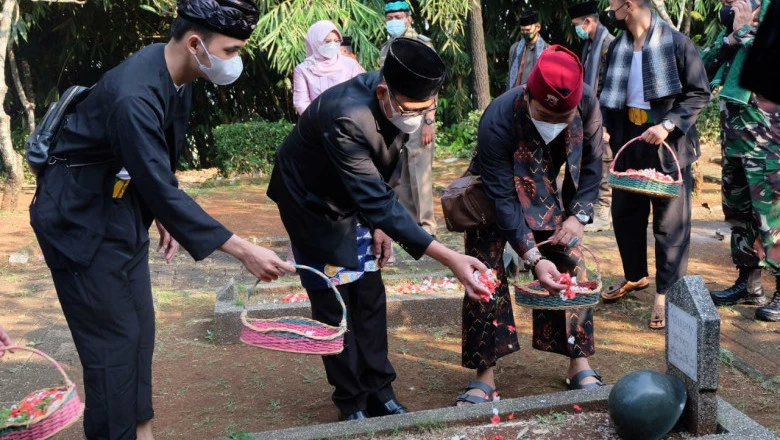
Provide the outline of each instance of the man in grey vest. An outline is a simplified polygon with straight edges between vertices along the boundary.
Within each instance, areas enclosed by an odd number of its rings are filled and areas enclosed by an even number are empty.
[[[584,41],[580,58],[585,70],[584,80],[598,96],[601,90],[601,78],[605,57],[610,44],[615,38],[599,20],[598,1],[589,1],[569,7],[568,11],[577,36]],[[608,137],[605,132],[603,163],[603,172],[600,187],[598,203],[595,210],[593,222],[585,227],[586,232],[596,232],[611,229],[610,210],[612,197],[611,188],[608,182],[609,170],[612,160],[612,152],[609,146]]]

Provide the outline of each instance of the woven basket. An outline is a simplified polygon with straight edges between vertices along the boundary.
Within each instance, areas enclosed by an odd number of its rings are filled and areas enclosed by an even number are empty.
[[[592,281],[578,282],[577,287],[584,290],[576,292],[576,297],[573,299],[563,299],[557,294],[552,294],[543,287],[538,280],[527,283],[515,284],[515,298],[518,305],[529,307],[536,309],[559,310],[587,307],[593,306],[599,302],[600,295],[602,288],[602,280],[599,259],[591,249],[581,243],[578,247],[591,255],[596,264],[596,270],[594,274],[597,280]],[[549,243],[549,240],[538,244],[540,246]]]
[[[679,162],[672,148],[665,142],[663,142],[664,147],[670,151],[677,167],[678,173],[678,177],[676,181],[672,182],[667,182],[659,180],[631,174],[624,172],[615,171],[615,167],[618,157],[628,146],[637,141],[641,141],[641,137],[637,137],[628,141],[614,156],[609,172],[609,183],[613,188],[659,198],[674,198],[679,195],[682,184],[682,176]]]
[[[257,347],[273,350],[302,354],[325,355],[339,354],[344,349],[344,335],[347,328],[346,307],[338,290],[328,277],[317,270],[303,265],[295,265],[296,268],[310,271],[327,281],[342,308],[343,313],[341,321],[338,327],[328,325],[318,321],[303,317],[288,316],[284,317],[267,319],[248,319],[246,309],[241,315],[243,326],[240,340],[244,343]]]
[[[66,385],[39,390],[35,392],[64,390],[64,397],[50,405],[45,415],[18,424],[2,424],[6,421],[0,421],[0,440],[41,440],[50,438],[78,421],[82,415],[85,407],[78,395],[75,384],[71,381],[61,366],[53,359],[41,351],[26,347],[12,346],[0,348],[0,351],[21,350],[29,351],[49,361],[60,372]]]

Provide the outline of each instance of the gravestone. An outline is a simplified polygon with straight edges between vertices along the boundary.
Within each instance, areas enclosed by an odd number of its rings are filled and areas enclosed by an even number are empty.
[[[696,435],[716,434],[717,430],[717,398],[720,337],[720,318],[710,296],[709,292],[700,276],[686,276],[673,285],[666,295],[667,304],[666,321],[667,336],[666,347],[667,373],[681,379],[686,385],[688,392],[688,400],[681,419],[688,431]]]

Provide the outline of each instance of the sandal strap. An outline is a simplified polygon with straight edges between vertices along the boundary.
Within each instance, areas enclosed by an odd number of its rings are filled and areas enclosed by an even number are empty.
[[[584,390],[584,386],[580,385],[580,382],[584,379],[588,377],[592,377],[596,378],[601,383],[602,378],[595,370],[591,369],[587,369],[579,372],[574,375],[570,380],[570,385]]]
[[[477,404],[491,402],[492,400],[473,394],[463,393],[456,399],[456,403],[459,402],[465,402],[473,404]]]
[[[466,392],[472,389],[477,389],[483,391],[488,397],[489,401],[492,401],[495,391],[496,390],[486,383],[481,381],[474,380],[469,382],[467,386],[464,390]]]

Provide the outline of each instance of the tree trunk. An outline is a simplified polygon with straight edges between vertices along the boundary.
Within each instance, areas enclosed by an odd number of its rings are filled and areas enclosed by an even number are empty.
[[[691,16],[694,6],[693,1],[690,0],[685,3],[686,5],[684,11],[684,16],[683,20],[679,29],[680,32],[690,37],[691,21]]]
[[[653,5],[657,11],[660,17],[669,23],[674,27],[674,23],[671,18],[666,8],[664,0],[652,0]]]
[[[15,88],[21,104],[25,112],[30,133],[34,131],[36,125],[35,116],[35,104],[28,99],[25,92],[21,79],[18,67],[13,49],[9,49],[8,54],[8,61]]]
[[[473,66],[473,82],[474,104],[477,109],[483,110],[490,104],[490,85],[484,34],[481,0],[471,0],[472,4],[470,12],[468,16],[469,20],[471,51]]]
[[[6,171],[6,180],[3,191],[4,192],[0,210],[11,210],[17,207],[18,197],[23,181],[22,161],[20,155],[14,151],[11,134],[11,123],[10,116],[5,112],[3,105],[8,89],[5,76],[6,57],[10,36],[13,14],[17,4],[16,0],[3,0],[2,7],[2,15],[0,19],[0,66],[4,66],[0,71],[0,152]]]

